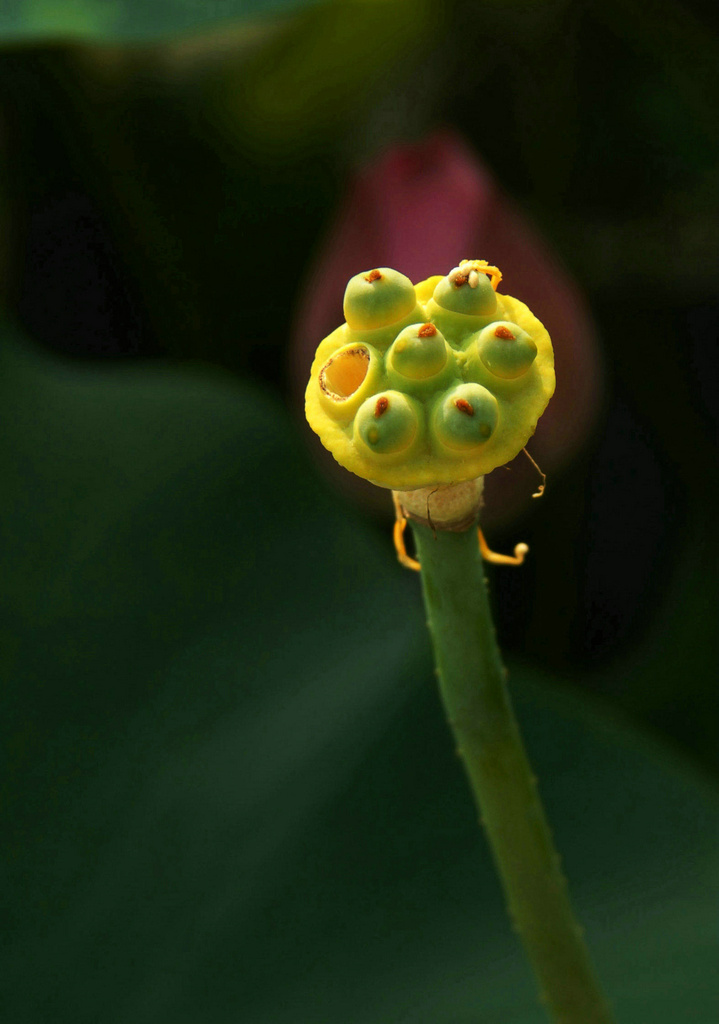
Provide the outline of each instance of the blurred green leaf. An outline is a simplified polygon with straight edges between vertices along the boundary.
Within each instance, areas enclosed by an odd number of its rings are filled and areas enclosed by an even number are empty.
[[[51,37],[122,41],[148,40],[166,35],[212,28],[236,18],[252,18],[285,15],[316,4],[319,0],[3,0],[0,16],[0,37],[9,40],[46,39]]]
[[[494,871],[436,699],[416,580],[319,483],[285,412],[271,397],[221,376],[157,368],[98,371],[48,359],[8,335],[0,352],[0,640],[2,785],[3,963],[1,1020],[14,1024],[225,1024],[240,1021],[256,1024],[540,1024],[533,986],[506,918]],[[608,722],[520,664],[511,675],[520,714],[580,913],[621,1022],[709,1024],[718,996],[713,935],[717,896],[716,797],[663,748]]]
[[[313,37],[310,44],[289,57],[297,63],[303,80],[298,96],[281,96],[278,91],[287,72],[294,76],[295,68],[278,68],[277,83],[271,83],[267,95],[257,100],[274,110],[279,105],[303,103],[308,92],[314,95],[332,85],[335,64],[342,68],[341,77],[362,76],[362,69],[349,60],[347,48],[363,47],[363,38],[372,38],[381,50],[393,38],[399,26],[407,42],[421,31],[432,0],[351,0],[341,3],[336,0],[4,0],[0,13],[0,42],[66,40],[106,43],[136,43],[195,33],[213,36],[226,32],[235,35],[238,20],[254,23],[285,20],[290,16],[318,7],[317,18],[311,17],[306,24]],[[329,66],[330,80],[326,81],[327,61],[325,28],[335,25]],[[308,64],[304,59],[306,51],[312,59]]]

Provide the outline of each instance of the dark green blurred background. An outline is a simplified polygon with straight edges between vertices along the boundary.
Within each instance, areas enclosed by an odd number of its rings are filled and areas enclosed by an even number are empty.
[[[719,1015],[716,963],[717,877],[716,432],[719,234],[719,19],[694,4],[434,3],[300,4],[15,0],[0,11],[0,275],[5,313],[0,344],[0,669],[2,688],[3,1023],[314,1024],[522,1024],[541,1021],[436,699],[417,582],[394,563],[388,514],[349,501],[313,457],[289,350],[298,312],[353,173],[384,152],[444,127],[464,139],[559,256],[594,315],[605,373],[600,413],[580,453],[551,477],[545,498],[497,528],[495,547],[527,539],[533,554],[524,571],[491,574],[497,622],[523,724],[578,903],[621,1024],[713,1024]]]

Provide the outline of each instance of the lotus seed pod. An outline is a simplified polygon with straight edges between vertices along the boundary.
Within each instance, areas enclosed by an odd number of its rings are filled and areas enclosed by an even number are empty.
[[[348,286],[345,305],[348,320],[319,344],[306,393],[306,415],[311,426],[341,465],[378,485],[404,492],[471,481],[512,460],[529,440],[554,388],[553,353],[548,333],[522,302],[493,290],[502,275],[482,261],[466,261],[444,278],[437,276],[412,286],[404,276],[382,268],[374,281],[365,281],[372,273],[355,276]],[[440,307],[437,300],[450,285],[452,299],[463,294],[485,297],[468,315]],[[357,330],[374,331],[382,324],[377,336],[357,338]],[[467,282],[456,288],[450,279],[467,275]],[[370,291],[376,284],[387,291]]]
[[[386,359],[388,367],[395,371],[402,377],[412,380],[423,380],[434,376],[440,372],[447,363],[448,353],[444,337],[432,323],[410,325],[400,332],[388,352]]]
[[[399,391],[387,390],[365,401],[360,408],[355,419],[355,442],[366,447],[372,454],[382,456],[401,452],[410,447],[417,436],[420,424],[419,416],[414,403]]]
[[[455,268],[438,282],[435,288],[433,297],[438,306],[450,311],[468,315],[485,317],[494,314],[497,307],[496,294],[487,275],[473,268],[466,268],[462,265]]]
[[[433,435],[442,446],[455,451],[465,451],[478,448],[486,444],[496,429],[499,416],[497,401],[488,389],[476,383],[468,383],[452,389],[438,403],[433,416],[432,429]]]
[[[537,346],[531,337],[516,324],[503,321],[491,323],[479,333],[476,344],[480,359],[484,365],[493,375],[505,379],[513,380],[525,374],[533,362],[537,354]]]
[[[380,268],[356,275],[349,282],[345,292],[343,308],[347,324],[354,330],[371,330],[387,326],[397,322],[410,314],[416,306],[416,297],[414,287],[409,279],[400,273],[388,268]]]

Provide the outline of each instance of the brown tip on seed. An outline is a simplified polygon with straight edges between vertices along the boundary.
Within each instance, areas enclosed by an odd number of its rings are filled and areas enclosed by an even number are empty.
[[[369,273],[365,276],[365,281],[371,283],[378,280],[382,279],[382,274],[378,269],[374,269]]]
[[[453,402],[458,410],[463,413],[470,416],[474,416],[474,408],[466,399],[462,398],[458,398]]]
[[[515,335],[507,328],[503,326],[498,326],[494,332],[495,337],[502,339],[513,340],[515,339]]]
[[[418,334],[419,337],[430,337],[436,335],[437,330],[434,324],[430,323],[426,323],[419,329]]]
[[[457,289],[468,283],[468,275],[463,274],[459,274],[454,277],[453,282],[454,287]]]
[[[380,417],[386,412],[389,407],[389,402],[388,398],[383,396],[378,399],[375,406],[374,414],[376,418]]]

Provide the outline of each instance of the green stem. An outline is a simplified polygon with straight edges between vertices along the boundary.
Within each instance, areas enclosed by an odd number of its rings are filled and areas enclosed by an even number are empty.
[[[460,533],[439,532],[435,538],[428,528],[412,523],[444,708],[465,766],[508,901],[510,915],[537,976],[542,1000],[557,1024],[612,1024],[613,1018],[597,982],[581,930],[572,911],[567,888],[505,684],[506,675],[495,638],[475,529]]]

